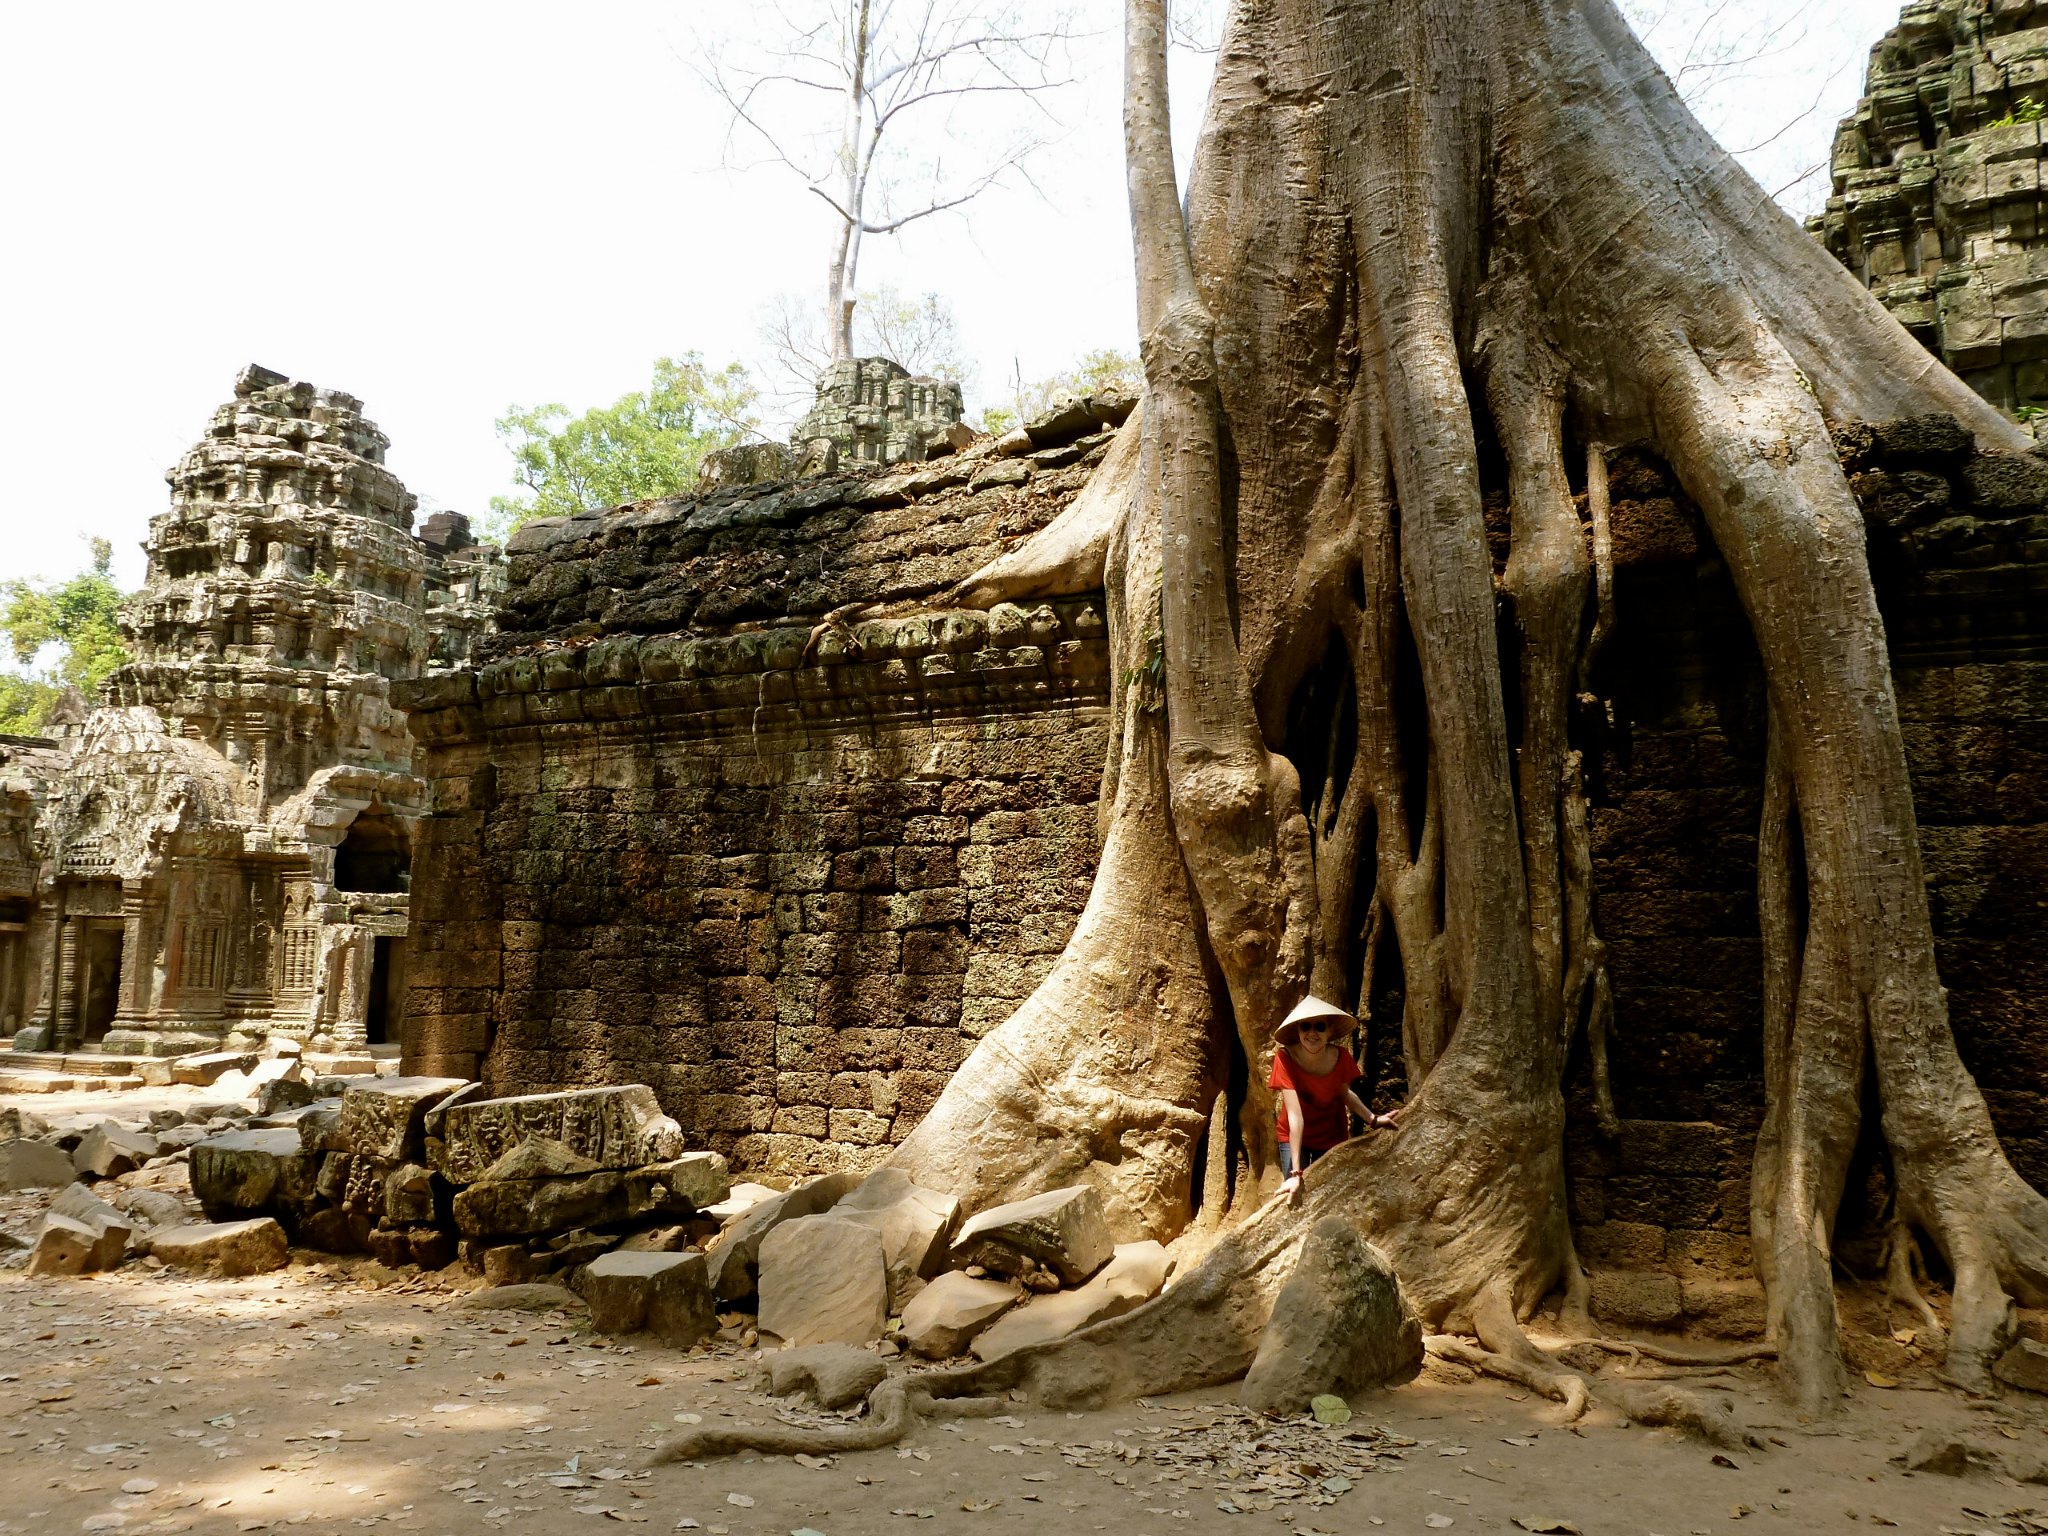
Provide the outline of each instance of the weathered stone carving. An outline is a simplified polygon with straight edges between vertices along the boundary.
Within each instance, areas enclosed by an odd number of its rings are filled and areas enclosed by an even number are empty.
[[[465,659],[485,630],[504,574],[501,552],[475,543],[459,515],[438,514],[413,537],[414,499],[383,463],[387,441],[353,398],[250,367],[197,445],[170,471],[171,507],[151,522],[147,583],[122,614],[131,660],[108,681],[105,708],[65,711],[50,743],[0,746],[0,1021],[19,1049],[92,1046],[162,1053],[282,1032],[348,1050],[397,1030],[411,830],[427,807],[404,718],[388,698],[392,682]],[[21,828],[31,811],[37,826],[24,855]]]
[[[815,407],[797,426],[791,441],[798,455],[815,455],[828,443],[837,457],[825,468],[926,459],[934,443],[963,421],[964,403],[959,384],[912,374],[887,358],[869,357],[834,363],[820,377]]]
[[[1921,0],[1906,7],[1899,24],[1873,49],[1865,97],[1837,132],[1833,160],[1834,195],[1813,227],[1837,257],[1873,290],[1910,331],[1983,396],[2010,411],[2048,406],[2048,253],[2042,242],[2043,115],[2048,115],[2048,6],[2027,0]]]

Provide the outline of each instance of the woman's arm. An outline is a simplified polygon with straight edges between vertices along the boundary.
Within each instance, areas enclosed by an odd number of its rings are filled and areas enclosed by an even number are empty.
[[[1349,1107],[1366,1122],[1368,1129],[1393,1125],[1397,1122],[1392,1115],[1382,1116],[1376,1115],[1355,1091],[1347,1087],[1344,1096]]]
[[[1282,1185],[1283,1190],[1290,1190],[1299,1185],[1301,1178],[1301,1159],[1305,1126],[1305,1119],[1298,1091],[1289,1088],[1281,1090],[1281,1100],[1288,1133],[1288,1142],[1293,1150],[1296,1162],[1296,1170]]]

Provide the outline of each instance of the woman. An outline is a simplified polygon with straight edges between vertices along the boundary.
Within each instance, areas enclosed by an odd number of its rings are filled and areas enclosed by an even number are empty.
[[[1280,1159],[1285,1179],[1281,1191],[1289,1193],[1299,1187],[1304,1169],[1320,1156],[1349,1138],[1347,1111],[1359,1114],[1370,1128],[1395,1125],[1392,1116],[1376,1116],[1350,1086],[1363,1075],[1351,1053],[1340,1043],[1355,1031],[1359,1022],[1344,1010],[1310,995],[1295,1007],[1275,1032],[1276,1047],[1269,1086],[1276,1091]]]

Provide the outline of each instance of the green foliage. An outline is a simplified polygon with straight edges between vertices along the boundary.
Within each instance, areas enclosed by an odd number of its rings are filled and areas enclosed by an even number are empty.
[[[75,687],[91,699],[107,676],[127,660],[118,628],[119,593],[111,574],[112,544],[103,538],[91,539],[91,568],[59,584],[14,579],[0,584],[0,633],[23,671],[0,673],[0,734],[34,734],[65,687]]]
[[[2032,97],[2024,97],[2004,116],[1985,124],[1989,128],[2001,128],[2042,121],[2044,117],[2048,117],[2048,105]]]
[[[533,517],[570,515],[581,510],[686,493],[694,483],[705,454],[739,442],[755,429],[755,387],[741,364],[711,372],[697,353],[657,361],[651,386],[575,417],[561,404],[513,409],[495,424],[513,455],[520,493],[491,499],[499,537]]]
[[[1116,349],[1097,349],[1086,353],[1074,366],[1020,389],[1015,407],[990,406],[983,410],[982,429],[1000,435],[1046,411],[1059,394],[1083,395],[1098,394],[1114,388],[1142,393],[1143,379],[1142,367],[1137,358]]]

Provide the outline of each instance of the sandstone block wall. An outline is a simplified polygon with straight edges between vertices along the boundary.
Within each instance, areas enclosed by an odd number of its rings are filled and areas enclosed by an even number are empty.
[[[817,623],[852,597],[938,594],[1062,509],[1109,441],[1101,422],[1086,422],[1073,440],[1026,457],[963,456],[906,472],[757,487],[535,526],[514,540],[503,624],[476,668],[402,688],[434,799],[416,843],[407,1070],[479,1074],[499,1093],[632,1080],[650,1084],[696,1145],[724,1151],[741,1173],[782,1177],[876,1162],[914,1126],[976,1041],[1031,991],[1066,941],[1094,874],[1108,666],[1100,600]]]

